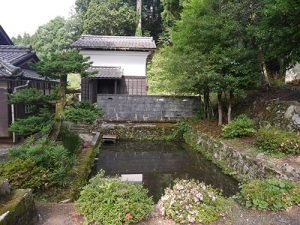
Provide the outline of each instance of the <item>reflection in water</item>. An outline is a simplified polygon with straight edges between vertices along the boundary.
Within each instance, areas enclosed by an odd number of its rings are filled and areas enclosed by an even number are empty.
[[[94,170],[94,174],[101,169],[105,170],[106,175],[120,175],[122,180],[126,180],[138,183],[142,181],[144,186],[149,189],[149,194],[153,196],[154,201],[157,201],[163,193],[165,188],[171,185],[173,181],[177,178],[185,179],[194,178],[211,185],[223,191],[224,196],[230,196],[236,193],[238,189],[238,184],[236,180],[222,173],[220,169],[200,155],[189,150],[187,146],[181,143],[158,142],[148,141],[141,142],[121,142],[114,145],[104,145],[98,157]]]

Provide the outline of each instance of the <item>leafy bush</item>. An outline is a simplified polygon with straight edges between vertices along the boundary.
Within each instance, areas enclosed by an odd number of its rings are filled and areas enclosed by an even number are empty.
[[[176,128],[172,136],[173,136],[173,139],[178,139],[176,138],[180,139],[183,138],[184,133],[186,133],[188,129],[188,125],[189,127],[188,123],[184,122],[177,122],[176,124]]]
[[[9,130],[10,132],[14,132],[19,135],[30,135],[41,131],[46,133],[50,130],[53,123],[53,114],[49,113],[49,109],[46,108],[41,110],[41,111],[38,115],[30,116],[26,118],[22,119],[18,119],[10,126]]]
[[[241,190],[239,194],[235,198],[244,205],[249,208],[256,208],[260,210],[268,209],[272,211],[277,211],[281,209],[285,209],[292,205],[300,203],[300,188],[299,184],[284,180],[272,179],[268,179],[264,180],[254,180],[248,183],[241,186]]]
[[[276,154],[291,154],[295,155],[300,153],[300,137],[295,134],[295,133],[282,130],[278,128],[273,128],[267,129],[262,128],[258,132],[256,136],[257,137],[256,142],[256,146],[261,150],[265,152]]]
[[[61,138],[63,145],[68,151],[71,154],[76,154],[79,149],[80,144],[81,142],[80,138],[78,134],[70,130],[70,128],[66,126],[63,126],[61,130]]]
[[[240,115],[222,128],[222,132],[221,133],[222,137],[227,138],[233,138],[238,137],[251,136],[255,134],[256,132],[255,125],[254,121],[249,118],[245,115]]]
[[[98,117],[102,115],[102,111],[96,106],[91,103],[86,101],[83,101],[71,106],[66,107],[65,112],[65,118],[70,121],[77,122],[82,122],[91,123],[95,121]]]
[[[221,214],[225,211],[226,199],[221,196],[216,190],[211,187],[197,181],[193,180],[177,180],[172,188],[166,188],[164,197],[162,195],[161,201],[163,206],[161,210],[163,215],[172,219],[177,223],[183,224],[196,223],[208,223],[217,220]]]
[[[69,154],[68,150],[61,145],[43,138],[34,143],[33,139],[29,138],[24,144],[18,147],[9,149],[9,154],[10,158],[15,159],[25,159],[29,158],[33,160],[37,165],[46,169],[50,171],[53,175],[53,179],[60,185],[65,185],[67,176],[71,170],[74,164],[75,159],[73,155]]]
[[[0,177],[8,179],[13,188],[32,188],[34,191],[45,188],[49,186],[52,179],[51,175],[49,171],[37,165],[33,160],[29,159],[21,160],[23,159],[16,159],[8,162],[1,165],[0,170]]]
[[[78,211],[83,214],[88,222],[109,225],[118,225],[136,223],[140,221],[146,217],[148,213],[150,213],[152,209],[152,199],[147,196],[147,191],[141,185],[137,185],[127,182],[123,182],[116,178],[103,178],[104,173],[101,172],[89,181],[91,183],[84,187],[78,200],[76,206]]]

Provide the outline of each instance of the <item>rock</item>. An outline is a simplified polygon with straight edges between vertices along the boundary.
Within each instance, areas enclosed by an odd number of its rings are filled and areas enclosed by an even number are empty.
[[[11,190],[9,183],[7,179],[3,180],[0,180],[0,199],[4,196],[6,196],[10,194]]]
[[[292,116],[293,123],[296,125],[300,125],[300,115],[296,113]]]
[[[260,160],[264,158],[265,154],[264,156],[264,153],[259,153],[256,155],[256,159]]]
[[[283,169],[288,173],[292,173],[295,169],[291,166],[288,164],[284,164]]]

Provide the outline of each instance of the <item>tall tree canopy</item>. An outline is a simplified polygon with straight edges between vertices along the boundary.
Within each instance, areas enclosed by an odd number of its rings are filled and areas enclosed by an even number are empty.
[[[72,43],[72,38],[70,33],[68,33],[65,24],[66,24],[66,20],[62,17],[56,17],[55,19],[51,20],[46,24],[39,27],[35,34],[32,37],[32,46],[41,58],[48,57],[49,57],[51,53],[57,52],[68,49],[69,48],[71,43]]]
[[[88,34],[103,35],[134,35],[136,28],[136,13],[134,8],[127,3],[125,3],[121,0],[91,0],[86,12],[83,16],[83,28],[84,32]]]
[[[172,47],[167,47],[161,52],[163,60],[155,65],[163,69],[158,74],[161,84],[167,81],[172,83],[171,88],[180,93],[204,94],[205,107],[208,111],[209,93],[214,92],[218,93],[219,110],[222,109],[221,101],[224,93],[230,98],[240,91],[256,86],[259,76],[259,68],[255,59],[255,52],[245,44],[242,41],[238,34],[240,27],[235,21],[227,17],[227,12],[222,4],[218,0],[210,1],[204,1],[192,0],[185,4],[183,12],[172,33],[173,43]],[[220,124],[222,124],[222,111],[220,111]]]

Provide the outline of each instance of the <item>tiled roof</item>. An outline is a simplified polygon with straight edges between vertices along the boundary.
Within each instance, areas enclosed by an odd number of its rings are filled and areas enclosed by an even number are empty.
[[[4,60],[14,65],[16,65],[26,59],[35,56],[36,58],[35,54],[30,46],[26,47],[22,47],[11,45],[0,45],[0,60]]]
[[[0,45],[13,45],[13,43],[11,39],[9,37],[5,31],[0,24]]]
[[[95,73],[89,76],[90,77],[102,79],[121,79],[123,75],[123,69],[122,71],[121,67],[96,67],[94,66],[90,68],[90,72],[91,72]]]
[[[37,80],[50,80],[49,78],[45,77],[42,76],[31,70],[26,69],[19,67],[25,62],[28,60],[34,59],[36,62],[38,59],[36,55],[32,50],[33,49],[29,46],[27,47],[23,47],[11,45],[0,45],[0,78],[13,78],[18,77],[22,79]],[[52,80],[50,81],[54,81],[56,80]]]
[[[152,37],[146,37],[124,36],[109,36],[87,35],[83,35],[80,39],[73,43],[72,46],[75,47],[83,49],[91,49],[114,50],[134,50],[139,51],[154,50],[156,49],[156,45]]]

